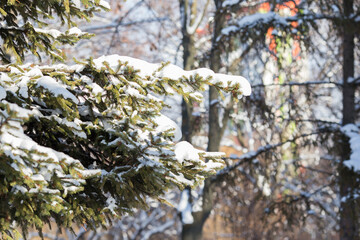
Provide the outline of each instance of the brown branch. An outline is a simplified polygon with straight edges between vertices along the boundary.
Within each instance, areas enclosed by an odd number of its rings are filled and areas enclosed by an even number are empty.
[[[107,53],[109,53],[112,47],[115,40],[115,36],[117,35],[118,31],[119,28],[125,18],[140,5],[143,3],[144,3],[145,0],[142,0],[138,2],[133,6],[122,16],[117,19],[115,29],[112,35],[111,40],[109,46],[107,50]]]
[[[45,67],[38,66],[40,71],[43,73],[61,72],[68,73],[74,73],[77,71],[73,69],[72,69],[57,67],[49,67],[43,66]],[[17,67],[10,65],[0,65],[0,72],[11,72],[11,67]],[[20,66],[20,69],[26,70],[30,70],[32,68],[27,67],[25,68],[21,68]]]
[[[326,81],[311,81],[307,82],[291,82],[279,84],[275,83],[271,84],[256,84],[251,86],[252,88],[263,87],[281,86],[305,86],[314,85],[329,84],[333,84],[337,86],[343,86],[341,85],[343,84],[334,82]]]
[[[225,168],[218,172],[218,174],[211,179],[212,182],[216,182],[223,178],[224,177],[230,172],[234,171],[235,170],[241,165],[247,162],[250,162],[256,158],[263,153],[264,153],[282,146],[287,143],[291,143],[296,141],[298,139],[304,138],[322,133],[324,131],[317,131],[319,132],[314,132],[300,135],[282,142],[276,144],[263,146],[257,149],[257,151],[253,151],[236,158],[230,158],[233,160],[239,160],[234,164]]]
[[[304,166],[302,165],[301,167],[309,170],[312,171],[328,175],[330,175],[330,176],[334,174],[330,172],[329,172],[319,169],[313,168],[308,166]]]
[[[284,121],[288,121],[301,122],[308,122],[315,123],[330,124],[341,125],[341,123],[337,122],[323,120],[315,119],[292,119],[288,118],[278,117],[278,119],[280,119]]]
[[[227,127],[227,123],[230,118],[230,114],[233,107],[233,99],[231,99],[231,100],[227,106],[225,106],[224,111],[222,122],[222,127],[220,129],[220,138],[222,138],[224,134],[225,130]]]
[[[10,67],[8,66],[2,66],[4,65],[0,66],[0,72],[10,72]]]

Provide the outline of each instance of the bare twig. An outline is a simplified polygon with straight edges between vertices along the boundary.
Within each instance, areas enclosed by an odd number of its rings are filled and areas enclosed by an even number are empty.
[[[294,142],[298,139],[304,138],[322,133],[322,132],[319,131],[300,135],[282,142],[275,144],[263,146],[257,149],[257,151],[253,151],[243,155],[237,158],[230,158],[232,159],[239,160],[234,164],[225,168],[218,172],[219,173],[210,180],[213,182],[215,182],[222,178],[230,172],[231,172],[235,170],[241,165],[247,162],[249,162],[257,158],[261,154],[284,145],[284,144]]]
[[[251,86],[252,88],[263,87],[284,86],[304,86],[315,85],[328,84],[332,84],[338,86],[343,86],[341,85],[343,84],[334,82],[326,81],[309,81],[307,82],[292,82],[277,84],[276,83],[270,84],[256,84]]]
[[[146,23],[157,22],[169,21],[170,19],[167,17],[155,17],[157,18],[151,18],[138,20],[134,21],[124,22],[117,23],[119,22],[114,22],[109,24],[103,25],[94,26],[83,29],[87,32],[92,32],[98,30],[110,29],[118,27],[124,27],[133,25],[137,25]]]

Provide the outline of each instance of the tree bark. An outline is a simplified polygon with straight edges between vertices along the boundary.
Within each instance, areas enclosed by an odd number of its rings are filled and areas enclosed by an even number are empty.
[[[181,42],[183,49],[183,68],[186,70],[190,70],[194,66],[196,50],[195,45],[194,35],[188,33],[187,28],[188,17],[189,19],[188,12],[190,6],[190,14],[196,14],[196,6],[192,5],[191,7],[188,0],[179,0],[180,8],[181,19],[182,29],[182,42]],[[187,103],[183,98],[182,101],[181,107],[182,111],[182,122],[181,129],[183,135],[181,139],[190,143],[193,135],[193,118],[192,116],[193,108],[191,103]],[[194,223],[192,224],[183,224],[182,233],[181,238],[185,240],[190,240],[201,239],[202,229],[201,221],[202,217],[202,212],[198,213],[193,213]],[[191,194],[191,189],[188,189],[190,196]],[[192,204],[192,200],[189,198],[190,204]]]
[[[339,167],[339,176],[340,198],[346,201],[341,201],[340,212],[340,240],[353,240],[360,239],[359,222],[360,217],[359,200],[353,198],[354,192],[358,186],[357,179],[359,178],[355,172],[344,165],[344,161],[349,160],[350,158],[351,150],[348,136],[343,136],[341,159]],[[354,32],[349,25],[345,21],[343,25],[343,93],[343,114],[342,125],[351,124],[355,122],[356,113],[355,108],[355,87],[351,81],[354,76],[354,69],[355,65],[354,54]],[[344,0],[343,3],[345,17],[350,16],[353,12],[353,0]]]
[[[180,8],[181,19],[182,29],[182,40],[181,44],[183,48],[183,66],[184,70],[190,70],[194,66],[196,50],[195,45],[194,35],[188,33],[187,28],[187,24],[189,16],[188,15],[188,8],[191,7],[190,11],[191,14],[195,14],[193,11],[197,9],[190,6],[188,0],[179,0]],[[182,123],[181,128],[183,136],[181,139],[190,143],[191,143],[191,139],[193,134],[193,130],[192,126],[193,120],[192,114],[193,110],[192,104],[187,102],[183,99],[181,104],[182,118]]]
[[[213,207],[213,190],[212,185],[209,179],[206,179],[204,187],[202,197],[203,197],[202,210],[202,211],[197,212],[193,212],[192,215],[194,220],[192,224],[185,224],[183,225],[182,234],[181,236],[182,240],[200,240],[202,239],[203,231],[203,227],[210,214]]]
[[[221,129],[219,121],[219,107],[218,100],[219,94],[215,87],[210,87],[209,100],[209,121],[208,144],[207,151],[218,151],[219,149],[221,138]],[[215,72],[219,72],[221,65],[221,50],[218,45],[217,39],[219,35],[220,35],[225,23],[225,12],[221,10],[223,0],[214,0],[216,8],[216,11],[214,19],[214,31],[212,41],[212,47],[210,57],[210,68]]]
[[[202,210],[198,212],[193,212],[193,216],[194,220],[192,224],[183,225],[182,240],[198,240],[202,239],[203,231],[203,227],[213,208],[213,183],[211,183],[210,179],[206,179],[204,185],[202,197]],[[209,100],[210,104],[209,117],[209,123],[208,144],[207,151],[219,151],[220,143],[222,137],[222,133],[219,121],[219,115],[218,92],[214,87],[210,87]],[[221,66],[221,60],[220,56],[221,52],[216,40],[220,34],[225,22],[225,13],[221,9],[223,0],[215,0],[216,11],[214,19],[214,32],[212,40],[212,48],[210,56],[210,67],[213,71],[218,72]]]

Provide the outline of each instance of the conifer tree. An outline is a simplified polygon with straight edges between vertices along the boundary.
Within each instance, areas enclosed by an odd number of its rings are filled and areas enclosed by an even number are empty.
[[[81,61],[74,65],[57,64],[50,66],[40,66],[30,63],[20,65],[29,52],[39,57],[42,52],[56,60],[64,60],[64,55],[57,47],[61,44],[73,44],[89,35],[76,28],[73,18],[90,18],[95,11],[108,8],[107,2],[100,0],[74,0],[30,1],[0,0],[0,33],[2,43],[0,54],[3,62],[10,64],[0,66],[0,224],[1,239],[9,239],[21,237],[17,231],[20,227],[24,234],[33,226],[41,233],[42,227],[53,219],[59,226],[71,229],[72,223],[85,224],[89,229],[104,225],[114,217],[119,217],[135,208],[147,208],[145,199],[150,197],[165,202],[162,197],[167,189],[177,186],[181,189],[187,186],[194,187],[222,166],[221,153],[210,153],[196,150],[187,142],[174,143],[181,139],[181,133],[174,122],[161,114],[161,110],[168,106],[156,96],[163,95],[180,94],[188,101],[202,101],[202,96],[199,92],[207,85],[232,93],[234,97],[249,95],[251,90],[247,81],[241,77],[218,74],[206,69],[187,71],[170,64],[152,64],[132,58],[115,55]],[[47,20],[54,15],[68,28],[63,32],[53,29],[45,30]],[[12,58],[7,56],[14,56],[17,63],[11,63]]]

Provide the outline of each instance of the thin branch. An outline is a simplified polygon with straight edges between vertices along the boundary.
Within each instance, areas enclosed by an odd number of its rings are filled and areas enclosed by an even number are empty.
[[[120,22],[120,24],[116,22],[110,23],[110,24],[94,26],[83,29],[85,30],[83,31],[90,32],[98,30],[110,29],[118,27],[124,27],[133,25],[137,25],[145,23],[158,22],[169,21],[171,20],[167,17],[155,17],[157,18],[152,18],[139,20],[126,22],[124,23]]]
[[[116,22],[117,24],[114,31],[113,35],[112,35],[109,47],[107,51],[109,54],[109,52],[113,45],[113,43],[118,32],[118,29],[123,20],[133,11],[140,5],[145,1],[143,0],[142,0],[138,2],[132,7],[122,16],[118,18]]]
[[[341,125],[341,123],[337,122],[323,120],[315,119],[294,119],[279,117],[281,120],[286,121],[304,122],[310,122],[317,123],[330,124]]]
[[[24,27],[7,26],[1,26],[0,29],[0,31],[17,31],[24,32],[26,31]]]
[[[360,80],[360,76],[358,77],[353,79],[351,83],[355,84],[359,84]]]
[[[314,195],[315,195],[320,192],[324,189],[333,185],[333,182],[328,183],[330,184],[323,185],[318,188],[314,190],[310,193],[311,192],[304,193],[300,193],[300,195],[295,195],[297,196],[291,195],[287,195],[287,197],[295,197],[289,201],[283,201],[275,202],[275,204],[285,203],[287,204],[291,204],[300,200],[305,199],[309,199]]]
[[[252,88],[263,87],[281,86],[304,86],[315,85],[328,84],[332,84],[338,86],[342,86],[342,84],[341,83],[337,83],[328,81],[311,81],[307,82],[291,82],[279,84],[274,83],[272,84],[256,84],[251,86]]]
[[[178,55],[180,51],[180,49],[182,45],[180,42],[177,47],[176,52],[174,59],[174,65],[177,65],[177,61]]]
[[[0,66],[0,72],[10,72],[11,70],[9,66]]]
[[[308,166],[304,166],[302,165],[301,167],[309,170],[312,171],[320,173],[326,174],[331,176],[334,175],[333,173],[325,171],[326,170],[316,169]]]
[[[196,18],[192,18],[193,13],[195,16],[196,12],[196,6],[193,2],[194,5],[192,6],[190,12],[191,10],[190,17],[190,21],[189,25],[186,25],[186,28],[187,34],[192,35],[200,25],[203,20],[209,4],[210,2],[210,0],[207,0],[200,15],[199,14]]]
[[[285,144],[294,142],[298,139],[304,138],[322,133],[322,131],[317,131],[319,132],[314,132],[300,135],[293,138],[276,144],[263,146],[257,149],[257,151],[253,151],[243,155],[237,158],[230,158],[234,160],[234,159],[239,160],[234,164],[225,168],[218,172],[219,173],[210,180],[213,182],[215,182],[222,178],[230,172],[235,170],[241,165],[247,162],[249,162],[257,158],[261,154],[269,151],[282,146]]]
[[[220,136],[220,138],[222,138],[224,134],[225,130],[227,127],[228,120],[230,119],[230,114],[233,108],[233,99],[231,99],[228,104],[228,105],[224,107],[224,112],[222,122],[222,126],[220,130],[221,131]]]
[[[250,51],[251,50],[252,50],[256,42],[257,41],[252,41],[252,43],[248,45],[247,45],[246,49],[242,52],[240,56],[234,60],[233,61],[230,65],[229,68],[232,68],[237,65],[240,64],[240,63],[244,58]]]
[[[163,224],[162,225],[155,228],[151,229],[147,232],[144,234],[142,239],[148,239],[153,235],[157,233],[162,233],[167,229],[171,227],[175,224],[175,221],[171,220],[172,221],[168,221]]]
[[[75,73],[76,71],[76,69],[74,69],[63,67],[48,67],[44,66],[44,67],[39,66],[40,71],[43,73],[59,72],[70,73]],[[0,72],[11,72],[11,67],[14,67],[11,65],[0,65]],[[28,68],[21,68],[25,70],[30,70],[30,68],[26,67]]]

